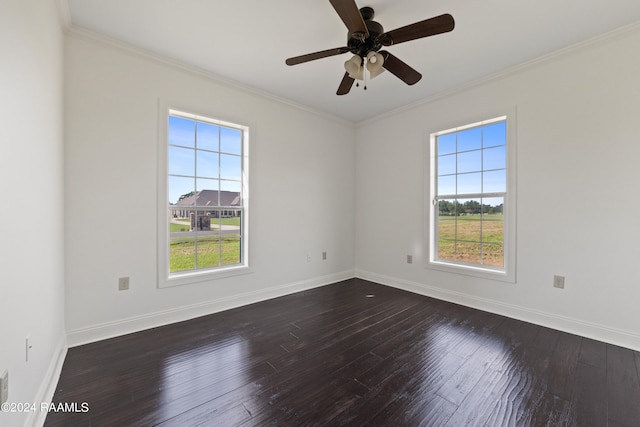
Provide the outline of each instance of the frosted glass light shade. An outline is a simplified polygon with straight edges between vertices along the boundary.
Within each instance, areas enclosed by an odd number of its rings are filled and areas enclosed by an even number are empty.
[[[367,68],[370,74],[371,79],[373,79],[384,71],[383,65],[384,61],[384,57],[380,54],[373,51],[370,51],[367,55]]]
[[[362,59],[359,55],[355,55],[344,63],[345,69],[351,78],[359,80],[364,80],[364,70],[362,66]]]

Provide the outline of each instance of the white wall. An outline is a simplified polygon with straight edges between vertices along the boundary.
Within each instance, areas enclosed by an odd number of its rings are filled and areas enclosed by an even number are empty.
[[[63,200],[63,128],[62,107],[63,85],[63,39],[55,3],[42,0],[2,0],[0,4],[0,137],[0,190],[3,206],[0,212],[2,228],[0,264],[2,275],[0,282],[0,372],[9,371],[9,402],[28,402],[38,404],[52,392],[50,381],[54,376],[59,360],[64,353]],[[31,422],[41,414],[0,412],[0,426],[16,426]],[[28,363],[25,360],[25,340],[29,335],[33,346]]]
[[[0,2],[0,118],[0,145],[0,187],[5,203],[0,219],[4,223],[0,307],[4,327],[0,329],[0,374],[6,369],[10,375],[10,402],[40,402],[50,395],[64,351],[64,314],[72,343],[78,343],[201,314],[350,277],[356,264],[358,276],[640,349],[640,327],[636,306],[640,296],[640,274],[635,264],[640,228],[636,219],[640,201],[635,195],[640,151],[637,122],[640,105],[640,61],[635,53],[640,47],[640,31],[636,30],[581,48],[486,83],[360,126],[356,134],[351,126],[132,52],[119,49],[76,33],[67,39],[65,107],[63,111],[63,42],[54,3],[41,0],[8,0]],[[251,125],[252,274],[195,285],[160,290],[156,288],[156,159],[159,98]],[[518,110],[518,281],[514,285],[424,269],[423,206],[426,130],[484,110],[516,105]],[[33,422],[39,414],[0,414],[0,425],[12,426]],[[566,290],[551,288],[553,273],[567,276]],[[131,276],[131,291],[117,292],[118,276]],[[24,360],[25,337],[29,336],[33,345],[28,363]],[[414,265],[405,264],[405,254],[414,254]],[[67,140],[63,151],[63,113]],[[320,253],[326,250],[330,259],[321,262]]]
[[[198,315],[352,277],[354,261],[354,127],[222,82],[129,49],[124,49],[75,30],[66,41],[66,151],[65,156],[66,224],[66,320],[71,345]],[[250,126],[250,190],[251,274],[191,285],[157,289],[156,226],[157,199],[158,100],[196,112]],[[130,275],[130,291],[117,291],[117,278]],[[328,260],[321,261],[321,251],[328,251]]]
[[[636,28],[563,53],[498,78],[359,126],[356,153],[356,261],[357,275],[407,289],[639,349],[640,345],[638,245],[640,241],[640,198],[636,195],[639,181],[640,135],[638,130],[640,111],[640,29]],[[430,270],[423,267],[428,257],[423,235],[424,217],[423,178],[429,167],[425,152],[429,129],[463,124],[466,117],[505,107],[517,106],[517,283],[513,284]],[[552,287],[553,274],[566,275],[566,286],[563,291]],[[414,264],[406,264],[406,254],[414,254]]]

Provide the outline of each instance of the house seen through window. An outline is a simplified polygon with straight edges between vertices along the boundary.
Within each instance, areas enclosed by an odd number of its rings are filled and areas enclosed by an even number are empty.
[[[168,225],[169,231],[168,247],[169,274],[219,269],[245,264],[245,247],[246,187],[244,165],[247,131],[244,127],[171,110],[168,120]]]

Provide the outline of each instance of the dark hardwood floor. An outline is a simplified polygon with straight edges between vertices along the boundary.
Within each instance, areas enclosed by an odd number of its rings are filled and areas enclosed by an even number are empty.
[[[88,413],[49,412],[45,426],[260,426],[341,425],[364,426],[640,426],[640,353],[624,348],[352,278],[344,282],[200,318],[69,349],[53,402],[88,403]]]

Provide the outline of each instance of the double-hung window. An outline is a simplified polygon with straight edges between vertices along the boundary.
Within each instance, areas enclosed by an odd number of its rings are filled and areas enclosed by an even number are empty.
[[[431,158],[430,257],[428,266],[452,271],[511,281],[515,281],[514,242],[515,205],[513,171],[510,162],[512,147],[508,120],[506,115],[468,125],[432,133],[430,142]]]
[[[168,110],[164,151],[160,162],[165,171],[161,185],[165,217],[161,221],[160,274],[160,286],[168,286],[212,278],[246,268],[248,264],[247,237],[248,198],[247,173],[248,127],[174,110]]]

